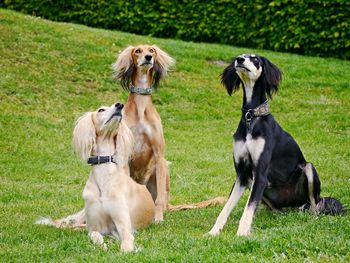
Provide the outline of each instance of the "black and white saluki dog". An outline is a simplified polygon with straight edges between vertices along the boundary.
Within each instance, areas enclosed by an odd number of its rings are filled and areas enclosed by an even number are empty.
[[[244,95],[242,110],[242,114],[237,131],[234,135],[234,163],[237,174],[237,178],[226,204],[217,219],[215,224],[208,234],[213,235],[218,235],[224,226],[229,215],[247,187],[251,189],[250,194],[238,227],[237,235],[246,236],[250,234],[251,226],[256,209],[261,201],[275,211],[284,207],[307,207],[314,213],[341,214],[345,209],[338,200],[328,197],[320,198],[320,181],[317,173],[313,165],[306,161],[298,145],[292,137],[281,128],[269,111],[267,97],[271,98],[272,94],[277,91],[282,75],[279,69],[266,58],[252,54],[244,54],[234,59],[230,65],[225,69],[222,75],[222,83],[226,88],[229,95],[238,90],[242,83]]]

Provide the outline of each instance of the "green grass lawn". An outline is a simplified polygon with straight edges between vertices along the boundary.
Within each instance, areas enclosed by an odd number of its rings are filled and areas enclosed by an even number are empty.
[[[326,262],[350,261],[350,215],[338,216],[316,216],[290,209],[277,214],[260,205],[254,221],[251,238],[243,238],[235,235],[247,196],[247,192],[232,213],[221,235],[214,238],[202,237],[210,230],[222,208],[218,206],[197,210],[165,213],[165,223],[138,232],[134,241],[140,252],[127,254],[120,253],[118,242],[109,241],[109,250],[105,252],[91,244],[85,231],[62,230],[32,224],[39,216],[62,217],[83,208],[82,189],[87,179],[90,167],[78,160],[70,146],[74,122],[83,112],[96,109],[99,105],[110,105],[116,101],[126,101],[128,94],[112,79],[111,65],[119,51],[131,44],[152,43],[159,45],[177,60],[176,66],[153,99],[162,118],[166,142],[166,157],[171,163],[171,202],[175,204],[194,202],[217,196],[227,196],[235,179],[232,158],[232,135],[239,121],[242,92],[229,97],[220,83],[219,76],[225,67],[210,62],[218,60],[228,61],[241,53],[254,52],[265,56],[280,67],[284,73],[280,90],[270,105],[275,118],[299,143],[307,160],[315,165],[321,177],[323,196],[335,196],[345,204],[350,204],[350,62],[329,58],[308,57],[262,50],[254,50],[220,45],[167,40],[64,23],[56,23],[0,9],[0,251],[0,262],[95,262],[124,261],[139,262],[264,262],[303,261]]]

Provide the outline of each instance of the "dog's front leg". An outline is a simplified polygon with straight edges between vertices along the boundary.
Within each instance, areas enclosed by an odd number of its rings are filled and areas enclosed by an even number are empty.
[[[157,193],[157,197],[155,201],[155,222],[161,222],[164,220],[163,216],[166,205],[166,177],[168,173],[167,170],[167,166],[166,161],[162,156],[157,158],[156,165],[156,177]]]
[[[237,236],[248,236],[250,233],[252,223],[254,215],[258,206],[262,199],[264,191],[267,185],[268,163],[266,160],[268,159],[266,155],[265,158],[259,158],[258,166],[253,168],[253,181],[249,197],[247,202],[242,216],[240,220],[239,225],[237,232]],[[253,160],[254,163],[254,157]]]
[[[117,229],[118,234],[121,240],[121,252],[130,252],[134,250],[134,239],[132,226],[130,216],[129,208],[124,201],[117,199],[105,203],[105,208],[109,213]]]
[[[214,225],[208,234],[214,236],[218,235],[223,228],[226,223],[229,216],[232,210],[236,205],[240,198],[244,192],[246,186],[242,185],[239,179],[239,177],[237,177],[237,179],[233,187],[229,197],[224,207],[220,213]]]

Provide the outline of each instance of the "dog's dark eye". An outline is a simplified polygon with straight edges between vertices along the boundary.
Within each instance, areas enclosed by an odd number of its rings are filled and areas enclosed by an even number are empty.
[[[137,54],[141,53],[141,51],[142,50],[138,49],[134,52]]]
[[[150,49],[149,51],[150,53],[154,53],[154,49]]]
[[[104,112],[106,110],[102,108],[97,111],[99,112]]]

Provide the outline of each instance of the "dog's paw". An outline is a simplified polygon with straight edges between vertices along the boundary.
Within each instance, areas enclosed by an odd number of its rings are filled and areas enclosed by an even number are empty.
[[[165,222],[164,221],[163,212],[158,212],[160,213],[156,213],[154,221],[156,224],[161,223]]]
[[[248,228],[239,228],[237,232],[237,236],[239,236],[246,237],[250,235],[250,229]]]
[[[163,217],[162,219],[159,219],[155,218],[154,223],[157,224],[162,224],[164,221]]]
[[[121,246],[121,251],[124,252],[132,252],[134,249],[134,245],[132,241],[122,241]]]
[[[104,240],[102,235],[98,232],[96,231],[92,231],[90,232],[89,233],[89,237],[93,243],[98,245],[102,245],[104,244]]]
[[[214,228],[212,229],[207,233],[206,232],[205,236],[218,236],[220,234],[221,230],[219,229]]]

